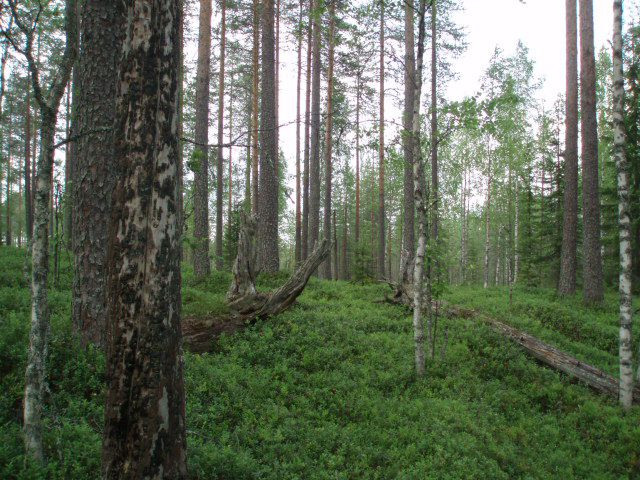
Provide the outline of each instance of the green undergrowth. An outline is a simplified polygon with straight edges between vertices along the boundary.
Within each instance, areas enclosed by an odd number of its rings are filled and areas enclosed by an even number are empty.
[[[451,289],[444,298],[451,303],[472,308],[527,332],[571,354],[584,361],[600,368],[613,375],[618,376],[618,340],[619,336],[618,295],[614,292],[607,292],[603,305],[595,307],[588,307],[583,304],[581,294],[568,298],[559,298],[554,291],[548,289],[514,288],[511,305],[509,301],[509,289],[505,287],[483,289],[479,287],[466,286]],[[636,328],[640,328],[637,316],[634,320]]]
[[[387,292],[384,286],[325,282],[312,279],[295,307],[274,319],[264,320],[235,335],[222,337],[210,355],[185,354],[189,469],[193,479],[388,479],[635,478],[640,470],[640,408],[624,416],[613,400],[605,399],[532,360],[515,345],[473,320],[440,319],[436,360],[428,361],[426,378],[418,381],[413,374],[413,341],[410,312],[403,308],[379,302]],[[45,438],[48,464],[43,471],[24,464],[19,424],[29,317],[29,293],[22,273],[23,253],[0,247],[0,478],[99,479],[100,444],[105,357],[97,351],[82,351],[72,339],[70,324],[70,272],[63,269],[60,289],[51,292],[52,332]],[[229,274],[217,274],[198,282],[185,267],[183,297],[185,314],[206,315],[225,310],[222,300],[228,286]],[[566,339],[571,344],[610,355],[595,333]],[[615,319],[605,310],[592,316],[593,329],[614,327]],[[531,293],[527,299],[539,308],[555,304],[552,298]],[[284,275],[260,278],[262,288],[272,288],[284,281]],[[452,302],[475,298],[470,290],[449,292]],[[565,336],[557,329],[541,325],[540,331]],[[448,339],[445,358],[440,358],[446,330]]]

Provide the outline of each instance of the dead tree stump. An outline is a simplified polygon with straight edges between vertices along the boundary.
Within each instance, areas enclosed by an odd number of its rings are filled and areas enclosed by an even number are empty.
[[[328,256],[330,248],[329,242],[324,238],[308,258],[281,287],[270,293],[257,292],[255,281],[257,274],[256,231],[257,219],[242,213],[238,244],[238,254],[233,266],[233,279],[227,294],[228,313],[206,317],[187,317],[183,319],[182,329],[185,348],[193,352],[199,353],[208,351],[219,336],[224,333],[230,334],[236,332],[258,319],[277,315],[289,308],[303,291],[310,277]]]

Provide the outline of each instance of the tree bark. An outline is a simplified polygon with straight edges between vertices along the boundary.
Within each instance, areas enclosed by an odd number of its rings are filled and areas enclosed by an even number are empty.
[[[491,224],[490,219],[491,199],[492,177],[492,153],[490,148],[488,148],[488,165],[487,188],[487,192],[485,208],[486,209],[485,216],[485,231],[484,254],[484,269],[483,267],[484,278],[483,285],[485,289],[489,287],[489,264],[490,242],[490,230]]]
[[[221,32],[220,55],[219,73],[218,96],[217,148],[216,175],[217,184],[216,191],[216,222],[215,245],[215,263],[217,271],[223,269],[223,199],[224,181],[223,177],[224,165],[223,145],[224,143],[224,105],[225,83],[226,31],[226,0],[221,0]]]
[[[334,65],[335,47],[334,43],[335,31],[335,0],[330,0],[329,11],[330,22],[329,27],[328,49],[327,90],[327,117],[325,131],[325,147],[324,151],[325,155],[324,161],[325,169],[324,221],[323,226],[324,232],[324,236],[331,244],[332,240],[332,160],[333,139],[332,137],[333,129],[333,103]],[[332,255],[330,250],[328,257],[323,266],[323,274],[325,279],[330,280],[333,278],[332,271]]]
[[[356,243],[359,243],[360,239],[361,217],[360,213],[361,204],[360,199],[361,195],[360,188],[361,167],[360,162],[360,118],[361,96],[361,71],[358,71],[356,81],[356,144],[355,148],[356,164],[355,193],[356,197],[355,214],[355,239]]]
[[[632,325],[633,310],[632,281],[632,256],[631,245],[632,233],[630,215],[630,190],[629,165],[626,154],[626,140],[624,118],[625,112],[622,37],[622,0],[614,0],[613,5],[614,15],[613,38],[613,103],[614,153],[617,169],[617,183],[619,203],[618,209],[619,215],[620,271],[619,283],[620,303],[619,315],[620,319],[620,344],[619,348],[620,368],[620,390],[619,399],[622,406],[625,410],[630,410],[633,400],[633,382]]]
[[[111,198],[116,179],[116,174],[113,155],[113,132],[110,128],[104,131],[83,135],[77,141],[74,148],[75,164],[71,184],[75,201],[74,216],[75,225],[72,242],[75,260],[72,313],[74,329],[84,346],[91,344],[104,348],[106,342],[106,277],[108,228],[111,209]],[[121,3],[105,0],[88,2],[82,9],[81,50],[77,65],[77,101],[74,126],[78,132],[86,132],[113,125],[115,112],[115,95],[120,47],[123,41],[121,26],[124,21],[124,12]]]
[[[187,477],[186,458],[185,405],[180,317],[181,313],[180,235],[177,228],[179,217],[179,195],[178,80],[180,55],[179,34],[181,12],[179,0],[135,0],[128,3],[126,33],[116,95],[115,152],[119,173],[113,199],[113,207],[109,235],[108,319],[110,331],[107,365],[107,393],[103,442],[103,479],[181,479]]]
[[[11,210],[11,188],[12,180],[11,158],[12,154],[11,150],[12,144],[12,112],[10,107],[7,117],[8,128],[7,149],[7,161],[6,190],[5,213],[6,220],[5,225],[5,242],[7,246],[11,246],[13,242]]]
[[[194,154],[197,166],[194,172],[194,191],[193,195],[194,213],[194,238],[193,257],[194,272],[196,277],[203,277],[210,274],[211,268],[209,253],[210,238],[209,215],[209,188],[208,184],[209,174],[209,117],[210,84],[211,30],[212,0],[200,0],[198,48],[195,101],[195,143]]]
[[[439,182],[438,177],[439,173],[438,164],[438,123],[437,100],[437,0],[432,0],[431,5],[431,108],[431,164],[432,210],[431,233],[431,240],[437,245],[439,232]]]
[[[260,26],[260,9],[258,0],[253,0],[253,26],[252,33],[253,37],[252,60],[252,149],[252,212],[257,215],[258,209],[259,183],[259,150],[258,146],[259,138],[259,106],[258,102],[259,94],[259,60],[260,46],[259,42]]]
[[[259,220],[258,233],[259,248],[258,253],[258,263],[262,271],[271,273],[279,271],[278,230],[278,203],[279,183],[276,172],[277,144],[276,132],[275,77],[275,53],[274,20],[275,16],[273,0],[267,0],[262,3],[262,84],[261,107],[261,138],[259,195],[258,216]]]
[[[35,185],[34,222],[34,231],[32,245],[31,312],[30,340],[25,377],[25,392],[23,406],[23,426],[25,438],[25,449],[28,456],[39,462],[44,460],[42,440],[42,411],[45,388],[45,366],[48,350],[48,334],[50,328],[47,287],[47,282],[49,271],[49,243],[50,197],[53,175],[55,132],[58,109],[77,54],[78,36],[76,17],[76,0],[65,0],[65,22],[66,42],[64,52],[59,62],[54,65],[54,74],[45,96],[37,63],[33,56],[31,45],[33,30],[30,34],[29,46],[25,49],[29,73],[35,98],[39,108],[41,122],[40,127],[41,146]],[[15,18],[17,11],[12,9]]]
[[[413,257],[415,249],[415,228],[414,224],[415,212],[413,176],[413,140],[412,135],[413,107],[415,92],[415,51],[414,28],[414,1],[404,3],[404,19],[405,51],[404,60],[405,64],[404,77],[404,105],[403,122],[402,143],[404,159],[403,202],[403,230],[401,263],[400,268],[401,272],[400,279],[402,283],[411,283]]]
[[[304,136],[305,134],[304,153],[303,182],[303,192],[302,223],[301,240],[302,244],[301,251],[301,259],[306,261],[309,251],[309,215],[310,207],[309,203],[310,159],[310,114],[311,92],[311,78],[312,46],[312,18],[314,6],[313,0],[309,0],[309,13],[307,29],[307,47],[306,80],[305,111]]]
[[[566,0],[566,107],[565,130],[565,168],[564,175],[565,179],[563,228],[561,262],[561,267],[558,291],[560,295],[567,296],[575,294],[576,289],[578,217],[578,78],[577,55],[577,0]]]
[[[313,14],[313,65],[311,95],[311,129],[310,152],[309,185],[309,232],[308,247],[314,248],[319,238],[320,202],[320,162],[319,158],[320,152],[320,92],[321,66],[321,52],[320,50],[322,34],[318,14]]]
[[[425,31],[426,0],[420,0],[419,15],[417,64],[416,65],[412,128],[414,173],[414,187],[415,205],[419,220],[419,228],[413,278],[413,317],[415,364],[417,377],[424,377],[425,369],[424,336],[424,327],[422,318],[424,262],[426,253],[427,219],[428,214],[423,190],[424,164],[421,153],[420,138],[420,100],[421,96]],[[412,293],[404,289],[406,297]]]
[[[28,245],[31,245],[32,240],[33,224],[32,188],[31,177],[32,164],[31,161],[31,88],[27,86],[27,92],[25,110],[25,129],[24,133],[25,143],[25,150],[24,177],[25,187],[24,191],[25,199],[25,222],[26,236]]]
[[[384,50],[385,35],[384,31],[385,21],[385,7],[384,0],[380,0],[379,52],[380,56],[379,68],[380,72],[379,85],[379,110],[380,114],[379,141],[379,194],[378,255],[378,277],[381,279],[385,278],[385,237],[386,229],[385,224],[386,220],[385,215],[385,155],[384,151],[385,145],[385,110],[384,106],[385,92],[385,68],[384,61],[385,57]]]
[[[583,200],[583,230],[584,234],[583,247],[584,264],[583,269],[584,299],[587,304],[602,303],[604,296],[602,262],[600,238],[601,229],[600,224],[600,200],[598,178],[598,147],[596,105],[596,77],[594,47],[593,12],[593,0],[579,0],[580,10],[580,62],[581,72],[580,77],[581,109],[582,166]]]
[[[302,31],[303,9],[303,0],[300,0],[299,7],[299,28],[297,34],[298,38],[297,53],[297,76],[296,99],[296,195],[295,240],[295,262],[297,266],[302,261],[302,209],[301,202],[302,198],[301,187],[301,167],[300,163],[301,157],[301,84],[302,62]]]

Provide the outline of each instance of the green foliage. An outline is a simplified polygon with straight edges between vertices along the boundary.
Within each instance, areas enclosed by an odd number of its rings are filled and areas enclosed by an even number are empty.
[[[221,338],[215,354],[185,355],[189,470],[193,479],[324,479],[347,478],[377,479],[476,478],[626,478],[640,475],[640,411],[636,406],[626,417],[612,400],[604,399],[554,371],[541,367],[512,343],[471,320],[441,318],[439,331],[450,330],[446,359],[428,362],[426,379],[418,382],[413,373],[413,344],[410,312],[400,307],[377,303],[388,290],[381,284],[358,285],[312,279],[296,307],[276,318],[261,321],[238,334]],[[0,247],[0,263],[4,268],[0,289],[0,479],[91,479],[100,477],[100,443],[105,360],[101,352],[81,350],[72,337],[69,319],[70,294],[68,288],[52,294],[52,337],[49,370],[50,393],[47,399],[45,445],[49,462],[44,469],[24,464],[20,419],[29,312],[29,292],[22,280],[23,251]],[[479,307],[524,327],[612,372],[615,361],[606,342],[616,333],[613,297],[598,311],[582,309],[578,301],[562,306],[549,291],[515,291],[513,310],[508,309],[505,289],[480,290],[468,288],[442,292],[447,299]],[[187,266],[183,272],[184,311],[198,314],[216,310],[229,284],[229,273],[216,273],[198,281]],[[260,288],[270,288],[281,283],[285,274],[259,277]],[[440,335],[436,351],[444,346]]]

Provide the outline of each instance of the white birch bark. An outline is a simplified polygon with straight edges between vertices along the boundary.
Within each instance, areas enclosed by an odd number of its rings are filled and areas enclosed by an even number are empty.
[[[423,283],[424,263],[426,250],[427,216],[427,210],[422,189],[424,183],[422,179],[424,174],[420,143],[420,102],[422,87],[422,79],[424,48],[426,0],[420,0],[418,50],[415,80],[415,91],[413,111],[412,136],[414,159],[414,190],[415,204],[419,220],[419,233],[414,268],[414,304],[413,319],[416,373],[418,377],[424,376],[425,366],[424,341],[424,326],[422,318]]]
[[[622,0],[614,0],[613,4],[614,16],[613,41],[613,113],[614,135],[614,153],[617,169],[617,177],[619,204],[618,208],[619,212],[620,270],[619,284],[620,304],[619,310],[620,322],[620,337],[619,348],[620,370],[620,403],[625,410],[629,410],[632,404],[633,396],[632,324],[632,268],[631,235],[629,188],[629,167],[625,149],[624,102],[624,89],[622,35]]]

